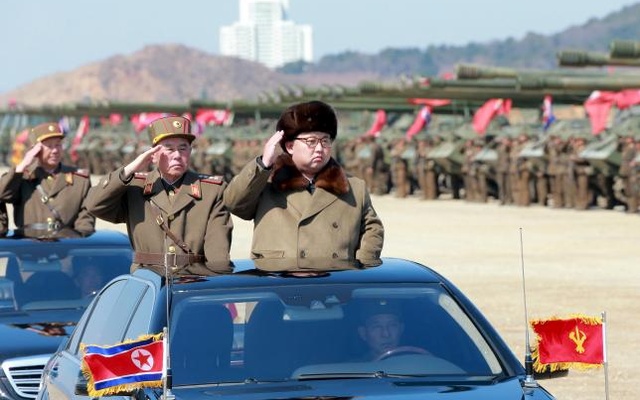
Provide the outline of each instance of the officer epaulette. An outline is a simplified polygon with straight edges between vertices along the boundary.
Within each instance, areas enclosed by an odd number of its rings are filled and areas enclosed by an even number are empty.
[[[200,175],[199,177],[201,181],[201,182],[206,183],[221,185],[224,181],[222,176],[218,175],[213,176],[205,175]]]
[[[148,175],[148,173],[142,172],[135,172],[134,174],[134,178],[139,179],[146,179]]]
[[[89,178],[90,174],[88,170],[86,169],[78,169],[72,172],[74,173],[74,174],[85,178]]]

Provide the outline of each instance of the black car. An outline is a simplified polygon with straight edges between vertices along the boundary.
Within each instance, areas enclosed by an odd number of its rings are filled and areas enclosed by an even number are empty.
[[[82,345],[110,345],[162,331],[170,314],[169,334],[172,393],[178,399],[215,398],[252,399],[348,398],[467,399],[547,399],[554,398],[526,374],[523,367],[494,329],[471,302],[449,281],[428,267],[407,260],[385,258],[379,266],[302,272],[266,272],[247,260],[236,261],[234,273],[210,277],[196,276],[173,277],[168,286],[160,275],[145,269],[114,279],[98,294],[79,322],[72,336],[50,361],[45,369],[39,400],[85,399],[87,395],[87,382],[81,371]],[[163,394],[161,388],[146,388],[112,395],[156,400]]]
[[[99,231],[88,237],[67,237],[63,235],[32,238],[13,232],[0,240],[0,399],[35,399],[43,369],[48,360],[68,337],[95,294],[108,282],[115,277],[129,272],[132,256],[131,246],[127,235],[114,231]]]

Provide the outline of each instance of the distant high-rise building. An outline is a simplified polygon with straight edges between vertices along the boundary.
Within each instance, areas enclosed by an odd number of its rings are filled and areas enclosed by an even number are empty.
[[[311,62],[313,57],[312,50],[312,28],[308,25],[297,25],[288,19],[289,0],[239,0],[240,12],[240,20],[231,25],[220,27],[220,51],[221,55],[235,56],[245,59],[260,62],[271,68],[278,67],[290,62],[301,61]]]

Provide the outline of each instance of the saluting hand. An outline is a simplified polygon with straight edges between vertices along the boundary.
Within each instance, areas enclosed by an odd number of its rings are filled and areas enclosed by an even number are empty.
[[[30,165],[41,151],[43,146],[41,142],[38,142],[26,152],[21,162],[16,165],[16,173],[22,173],[26,167]]]
[[[273,165],[278,154],[279,145],[284,135],[284,131],[280,130],[281,131],[276,131],[274,135],[269,138],[264,145],[263,149],[262,162],[264,166],[268,168]]]
[[[130,163],[124,167],[124,174],[126,178],[130,177],[133,173],[138,172],[144,172],[148,171],[149,165],[156,162],[156,157],[155,156],[158,152],[162,150],[162,146],[154,146],[139,155]]]

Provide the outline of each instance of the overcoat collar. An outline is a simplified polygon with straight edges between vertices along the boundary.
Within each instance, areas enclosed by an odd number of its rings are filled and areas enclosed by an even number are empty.
[[[50,175],[52,178],[52,184],[48,186],[51,188],[47,191],[47,196],[52,197],[56,195],[66,187],[73,184],[73,174],[74,168],[60,164],[59,165],[51,176],[44,168],[38,166],[28,175],[39,184],[41,185],[43,181],[47,180]]]
[[[336,201],[338,196],[348,193],[350,189],[349,183],[346,174],[339,164],[332,157],[327,164],[316,176],[314,183],[316,188],[312,195],[313,198],[306,210],[300,210],[302,219],[315,215],[335,201]],[[287,192],[306,191],[309,184],[309,182],[294,165],[290,155],[286,154],[282,154],[276,160],[271,177],[272,184],[276,191]]]
[[[163,211],[168,214],[174,214],[185,208],[191,203],[201,198],[202,194],[202,189],[198,174],[190,170],[187,171],[182,179],[182,182],[172,202],[171,202],[162,182],[162,179],[157,168],[148,174],[144,184],[143,195],[148,198],[152,198],[155,204]]]
[[[273,171],[271,175],[271,180],[275,188],[279,191],[286,191],[306,189],[309,182],[295,166],[289,154],[281,154],[276,160]],[[321,188],[335,195],[346,194],[349,190],[349,184],[345,173],[341,166],[331,157],[329,161],[325,166],[316,176],[314,183],[316,188]]]

